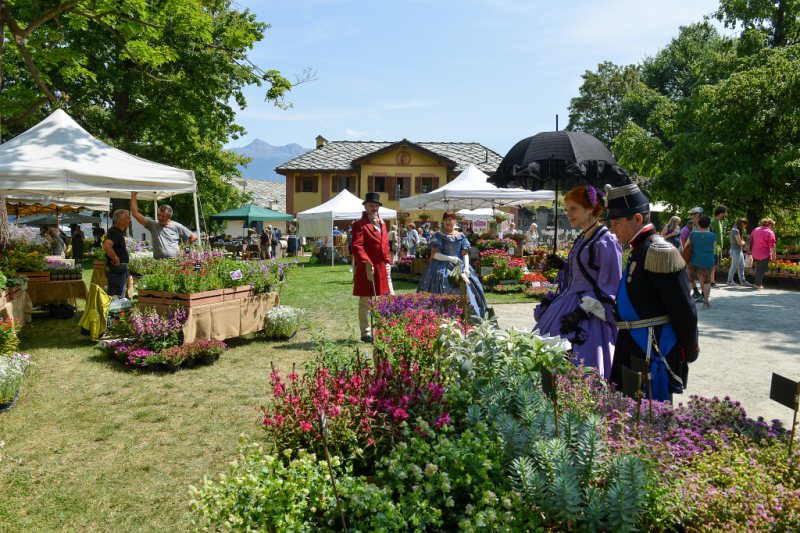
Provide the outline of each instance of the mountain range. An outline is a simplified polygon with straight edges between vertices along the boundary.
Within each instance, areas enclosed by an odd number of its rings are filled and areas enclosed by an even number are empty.
[[[238,166],[244,178],[251,179],[285,182],[285,177],[276,173],[274,169],[278,166],[310,150],[295,143],[279,146],[275,146],[256,138],[249,144],[243,147],[232,147],[230,151],[244,155],[252,159],[246,167]]]

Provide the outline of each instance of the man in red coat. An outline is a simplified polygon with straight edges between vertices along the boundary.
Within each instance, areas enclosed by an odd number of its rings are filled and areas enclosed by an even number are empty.
[[[389,276],[391,261],[387,227],[379,216],[380,194],[375,192],[368,192],[363,203],[365,210],[361,218],[352,225],[352,251],[356,266],[354,281],[353,295],[359,296],[359,323],[362,342],[372,342],[372,331],[369,319],[369,303],[370,297],[390,294],[390,285]]]

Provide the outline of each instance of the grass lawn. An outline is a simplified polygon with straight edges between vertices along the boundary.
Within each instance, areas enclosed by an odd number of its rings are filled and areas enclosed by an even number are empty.
[[[260,435],[261,406],[266,402],[270,362],[284,369],[307,358],[318,334],[331,341],[357,346],[357,299],[351,296],[352,280],[347,265],[337,266],[313,266],[296,271],[281,295],[282,303],[305,309],[307,324],[292,340],[272,343],[258,338],[233,340],[216,365],[161,374],[132,370],[101,355],[78,329],[79,315],[70,320],[51,319],[39,312],[21,334],[21,349],[30,353],[34,363],[22,385],[19,402],[9,413],[0,414],[0,440],[6,443],[0,454],[0,531],[131,531],[182,531],[189,528],[188,485],[201,483],[204,475],[217,476],[235,456],[239,434]],[[491,303],[532,302],[531,298],[510,295],[488,295]],[[400,281],[394,285],[397,292],[415,291],[415,284]],[[84,277],[91,279],[91,261]]]

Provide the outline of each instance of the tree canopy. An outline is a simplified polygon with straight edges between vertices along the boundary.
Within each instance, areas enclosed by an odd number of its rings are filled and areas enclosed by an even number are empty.
[[[608,111],[605,88],[585,75],[580,97],[593,102],[591,112],[571,105],[570,125],[596,135],[590,128],[590,119],[600,112],[622,118],[623,125],[612,140],[613,154],[628,171],[644,178],[654,200],[663,200],[682,207],[723,203],[754,220],[765,214],[780,215],[797,206],[800,177],[800,115],[796,110],[800,98],[800,1],[742,0],[721,0],[719,10],[712,15],[728,27],[741,29],[736,37],[724,37],[707,21],[682,27],[678,35],[663,49],[637,66],[638,77],[615,102],[613,112]]]
[[[275,70],[263,70],[247,58],[254,44],[262,39],[268,27],[247,10],[237,10],[229,0],[27,0],[23,2],[0,0],[0,44],[0,99],[0,134],[6,139],[22,132],[60,106],[93,135],[114,146],[147,159],[195,171],[202,204],[208,212],[223,210],[241,201],[241,197],[225,178],[239,175],[235,165],[247,162],[242,156],[223,150],[224,144],[242,135],[243,129],[235,123],[235,106],[246,107],[243,89],[252,84],[265,87],[265,99],[284,106],[283,98],[294,85]],[[190,219],[191,198],[175,197],[176,217]]]

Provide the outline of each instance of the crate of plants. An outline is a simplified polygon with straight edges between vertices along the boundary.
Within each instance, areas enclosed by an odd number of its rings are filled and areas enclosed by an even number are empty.
[[[143,276],[138,284],[140,305],[150,305],[163,312],[165,307],[176,306],[187,308],[234,300],[245,299],[258,294],[274,291],[286,282],[298,262],[279,262],[275,260],[242,261],[224,257],[222,251],[198,250],[182,254],[174,259],[160,261],[157,270]]]
[[[83,271],[82,266],[55,260],[47,260],[45,267],[46,271],[49,272],[50,277],[49,278],[50,281],[59,281],[78,280],[82,279]]]
[[[154,308],[133,307],[129,314],[122,314],[114,319],[108,333],[110,338],[102,340],[97,346],[110,357],[130,367],[161,371],[174,371],[180,368],[188,368],[206,364],[213,364],[227,347],[224,342],[214,339],[200,339],[184,344],[182,330],[188,316],[187,310],[175,306],[166,313],[159,314]]]

